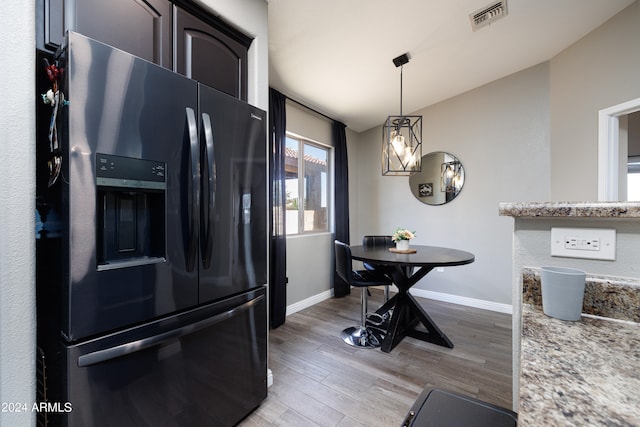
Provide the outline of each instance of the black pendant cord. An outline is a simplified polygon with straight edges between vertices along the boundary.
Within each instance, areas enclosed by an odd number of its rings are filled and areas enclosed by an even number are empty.
[[[403,64],[401,67],[400,92],[400,114],[401,118],[403,116],[402,112],[403,96]]]

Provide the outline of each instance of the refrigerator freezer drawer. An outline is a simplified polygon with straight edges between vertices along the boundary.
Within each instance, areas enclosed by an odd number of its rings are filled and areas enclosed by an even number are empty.
[[[67,347],[67,394],[62,401],[71,403],[73,410],[64,415],[68,426],[155,426],[160,425],[191,426],[230,426],[236,424],[266,398],[266,300],[264,287],[250,292],[167,319],[79,345]]]

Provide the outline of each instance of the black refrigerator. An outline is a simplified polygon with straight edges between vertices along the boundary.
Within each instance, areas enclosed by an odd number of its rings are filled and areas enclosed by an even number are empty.
[[[38,123],[47,122],[45,130],[38,130],[37,225],[38,401],[48,403],[38,416],[49,425],[90,426],[234,426],[267,397],[267,320],[266,305],[268,208],[266,112],[170,71],[71,31],[58,59],[61,69],[56,110],[50,104],[38,106]]]

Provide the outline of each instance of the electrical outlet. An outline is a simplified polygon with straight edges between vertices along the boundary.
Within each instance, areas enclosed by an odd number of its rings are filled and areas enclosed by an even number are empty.
[[[553,227],[551,230],[551,255],[562,257],[579,258],[609,260],[615,260],[616,250],[616,229],[576,228],[559,228]]]
[[[565,249],[572,250],[600,251],[600,238],[591,238],[587,239],[575,236],[565,236]]]

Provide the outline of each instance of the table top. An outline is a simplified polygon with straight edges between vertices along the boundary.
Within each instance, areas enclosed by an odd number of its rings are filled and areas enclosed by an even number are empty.
[[[464,251],[450,248],[430,246],[411,245],[411,249],[416,249],[415,253],[406,254],[390,252],[387,248],[375,248],[358,245],[356,246],[350,246],[353,259],[383,265],[418,266],[424,267],[425,266],[435,267],[440,266],[452,266],[468,264],[474,262],[475,258],[474,254]]]

